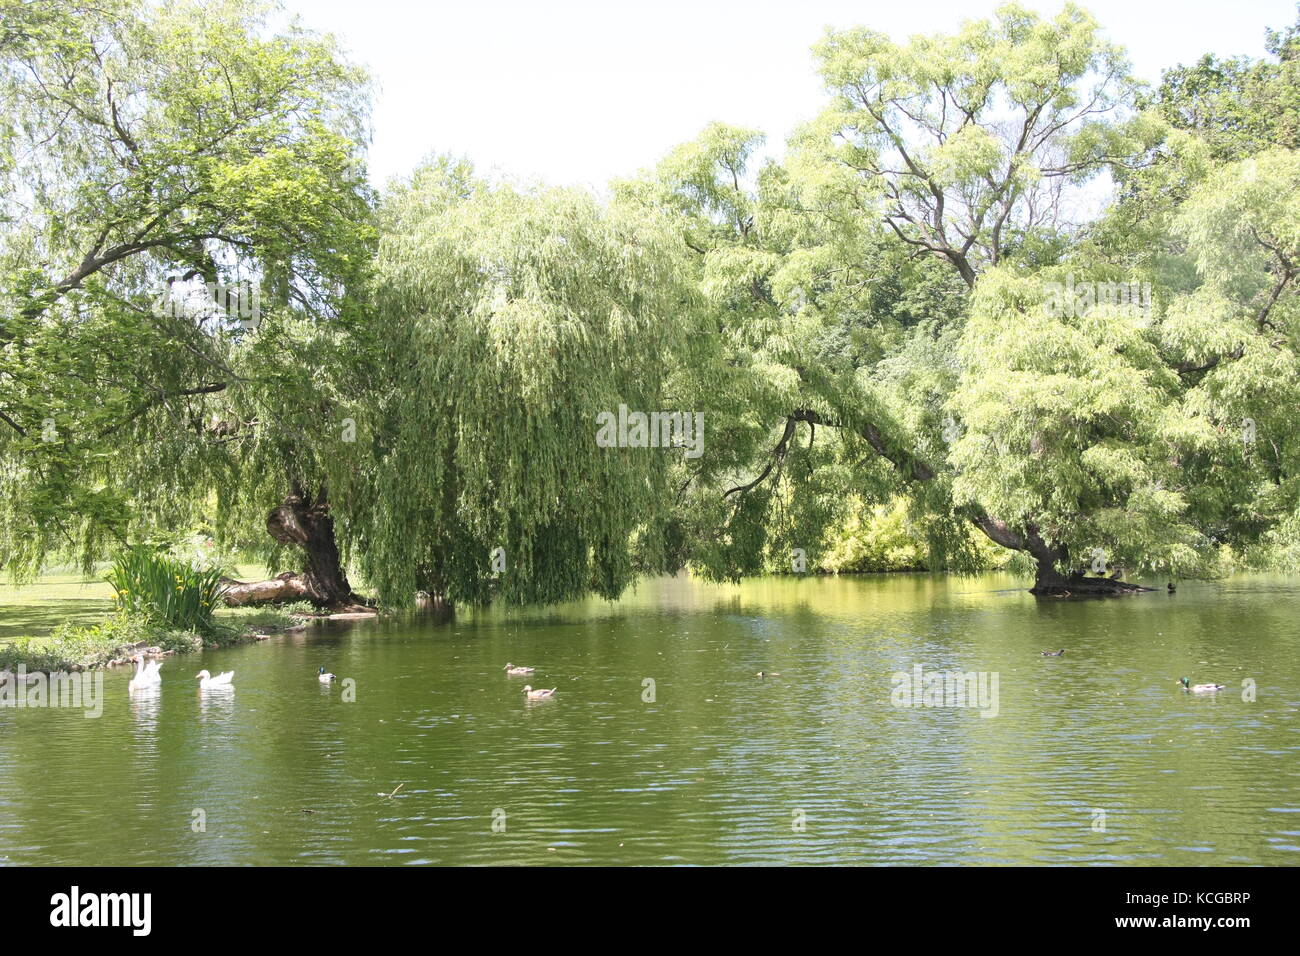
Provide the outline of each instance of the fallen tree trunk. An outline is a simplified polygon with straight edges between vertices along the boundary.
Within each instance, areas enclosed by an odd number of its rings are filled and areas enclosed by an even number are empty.
[[[1027,553],[1034,559],[1036,567],[1035,584],[1029,591],[1033,595],[1059,597],[1112,596],[1148,592],[1153,589],[1108,577],[1088,577],[1083,570],[1064,574],[1056,568],[1069,565],[1069,550],[1064,546],[1047,542],[1032,524],[1023,533],[1010,528],[1005,522],[995,519],[981,511],[973,510],[969,515],[972,522],[997,544]]]
[[[229,606],[238,607],[293,603],[306,600],[318,606],[334,608],[338,605],[323,600],[321,594],[305,573],[285,572],[271,578],[253,582],[242,582],[228,578],[221,579],[227,586],[221,598]]]

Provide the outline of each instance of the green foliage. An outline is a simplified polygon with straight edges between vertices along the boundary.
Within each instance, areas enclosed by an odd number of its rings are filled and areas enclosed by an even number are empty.
[[[417,590],[441,593],[456,602],[557,601],[592,590],[615,597],[635,573],[629,542],[638,527],[654,523],[666,494],[667,461],[681,450],[598,447],[596,415],[620,408],[655,410],[675,407],[664,391],[664,358],[679,350],[686,336],[680,308],[689,295],[674,279],[679,246],[651,217],[634,217],[601,208],[584,193],[557,190],[525,193],[476,181],[465,165],[442,160],[424,166],[385,202],[378,274],[383,391],[369,417],[375,424],[366,470],[340,476],[331,486],[348,501],[347,526],[359,529],[360,566],[385,603],[408,604]],[[493,579],[488,555],[503,547],[506,572]]]
[[[751,174],[743,165],[758,134],[713,126],[637,184],[621,186],[621,199],[671,211],[692,250],[707,326],[718,329],[675,376],[717,412],[710,455],[690,468],[681,519],[703,573],[726,578],[786,563],[789,548],[816,541],[817,522],[831,529],[823,565],[979,567],[991,560],[969,536],[972,526],[1063,571],[1076,570],[1100,549],[1109,565],[1190,576],[1219,573],[1230,550],[1244,550],[1295,508],[1287,419],[1295,405],[1296,154],[1275,149],[1228,167],[1215,164],[1215,150],[1143,108],[1121,50],[1103,39],[1094,20],[1072,4],[1051,19],[1008,4],[991,19],[900,44],[867,29],[830,33],[817,51],[833,102],[793,139],[788,162]],[[1074,188],[1110,169],[1123,190],[1100,221],[1080,229],[1061,216]],[[1137,306],[1086,301],[1078,310],[1049,310],[1049,284],[1075,281],[1089,287],[1155,289]],[[1271,40],[1280,66],[1254,69],[1283,98],[1295,47],[1290,31]],[[905,511],[926,546],[899,541],[894,521]],[[882,508],[865,534],[848,497]],[[1268,439],[1242,443],[1245,422]]]
[[[1042,269],[1059,263],[1075,240],[1056,215],[1069,189],[1109,168],[1139,162],[1157,142],[1163,127],[1128,110],[1135,88],[1121,50],[1103,39],[1094,20],[1072,4],[1051,19],[1009,4],[990,21],[963,23],[954,34],[918,37],[902,45],[868,29],[831,33],[816,50],[833,102],[792,140],[788,162],[754,171],[744,165],[760,138],[752,131],[714,125],[635,183],[618,184],[617,201],[671,214],[692,253],[686,264],[699,288],[702,334],[674,369],[672,381],[712,422],[708,455],[683,467],[677,508],[694,568],[713,577],[733,577],[767,567],[786,568],[791,547],[802,547],[815,561],[824,533],[857,521],[849,499],[867,506],[898,501],[915,520],[923,560],[927,566],[972,569],[990,564],[965,524],[1003,502],[975,494],[955,501],[947,431],[957,429],[971,289],[983,273],[1003,263]],[[1024,523],[1020,512],[997,516]]]
[[[1191,576],[1218,573],[1224,547],[1245,551],[1297,506],[1292,419],[1300,385],[1294,256],[1300,255],[1299,157],[1292,151],[1271,150],[1208,172],[1167,221],[1185,267],[1178,287],[1168,283],[1151,316],[1097,304],[1074,310],[1049,309],[1043,283],[1066,279],[1066,266],[1021,276],[1006,268],[985,275],[976,291],[963,347],[963,376],[952,404],[967,429],[949,458],[959,474],[954,486],[957,504],[975,503],[1011,521],[1031,519],[1077,558],[1101,549],[1111,564]],[[1095,280],[1127,282],[1131,276],[1095,259],[1076,262]]]
[[[1300,149],[1300,17],[1295,24],[1280,31],[1267,30],[1266,47],[1276,60],[1253,60],[1247,57],[1219,58],[1208,53],[1192,66],[1180,66],[1165,71],[1160,86],[1145,102],[1175,128],[1192,132],[1206,142],[1217,161],[1237,160],[1271,148]]]
[[[1122,309],[1096,308],[1084,314],[1052,315],[1042,290],[1046,277],[1018,278],[1001,271],[987,274],[977,289],[963,349],[963,377],[953,400],[964,429],[948,457],[957,472],[953,493],[957,504],[976,503],[991,513],[1019,522],[1029,519],[1051,540],[1064,545],[1081,565],[1100,547],[1110,565],[1156,568],[1184,577],[1203,572],[1204,537],[1187,514],[1188,503],[1175,450],[1179,441],[1191,438],[1190,423],[1176,414],[1176,378],[1164,365],[1133,316]]]
[[[952,35],[919,36],[902,45],[866,28],[829,33],[816,50],[823,76],[835,97],[828,109],[799,135],[792,169],[811,205],[884,223],[904,244],[947,261],[971,285],[982,267],[1001,262],[1021,234],[1034,234],[1049,223],[1062,188],[1088,180],[1108,165],[1125,162],[1148,144],[1146,123],[1120,121],[1136,87],[1121,49],[1103,39],[1095,19],[1069,2],[1055,18],[1045,18],[1013,3],[1000,6],[991,20],[963,22]]]
[[[139,547],[122,553],[116,558],[106,579],[114,590],[114,598],[120,611],[130,617],[140,618],[158,627],[209,634],[215,629],[213,614],[224,588],[221,568],[199,568]]]
[[[949,569],[950,564],[943,554],[934,554],[928,544],[930,538],[946,531],[931,527],[936,523],[929,516],[913,515],[905,499],[901,498],[889,503],[867,506],[857,500],[847,517],[829,529],[817,568],[837,573],[917,571],[943,571]],[[960,564],[964,571],[997,569],[1006,563],[1008,554],[984,539],[971,535],[966,546],[973,554]]]
[[[112,0],[91,5],[55,0],[45,3],[4,2],[0,68],[0,382],[0,563],[15,577],[34,575],[51,554],[89,564],[126,541],[142,539],[159,528],[194,527],[217,500],[221,534],[230,541],[264,529],[266,501],[283,496],[294,472],[319,476],[318,458],[302,419],[323,414],[339,381],[335,349],[354,316],[347,289],[364,284],[373,233],[361,146],[367,135],[368,84],[364,74],[344,62],[334,42],[291,25],[275,32],[268,6],[248,0],[207,3]],[[257,290],[261,305],[260,328],[247,329],[209,293],[220,286]],[[300,375],[308,362],[321,374]]]
[[[1294,410],[1300,402],[1298,26],[1269,35],[1270,60],[1206,60],[1168,72],[1158,92],[1142,95],[1122,51],[1079,6],[1045,17],[1018,5],[901,43],[866,28],[830,32],[814,51],[831,99],[792,139],[784,161],[755,167],[760,131],[714,123],[602,202],[581,191],[496,186],[449,157],[426,162],[376,203],[362,168],[370,88],[330,40],[293,26],[276,32],[260,4],[109,1],[97,5],[6,3],[0,58],[0,563],[20,578],[69,549],[85,564],[125,543],[203,531],[219,552],[255,543],[272,566],[301,562],[293,537],[268,541],[266,513],[291,490],[325,507],[343,557],[393,606],[424,590],[458,603],[561,601],[590,591],[613,598],[639,573],[692,568],[715,579],[785,568],[794,548],[825,568],[985,568],[1003,559],[975,534],[1066,572],[1100,548],[1109,564],[1186,576],[1216,574],[1232,554],[1254,563],[1294,553],[1300,484]],[[132,553],[115,567],[121,606],[156,622],[211,632],[212,574]],[[596,416],[620,408],[704,415],[704,453],[598,446]],[[255,284],[264,307],[254,331],[205,301],[160,314],[158,294],[193,281]],[[1143,312],[1091,300],[1074,309],[1050,308],[1049,288],[1075,282],[1150,288]],[[1072,214],[1107,173],[1117,186],[1109,206],[1079,223]]]

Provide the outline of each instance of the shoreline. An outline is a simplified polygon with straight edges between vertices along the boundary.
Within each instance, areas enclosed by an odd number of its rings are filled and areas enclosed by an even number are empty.
[[[274,636],[304,631],[330,621],[353,621],[379,618],[378,611],[365,614],[354,612],[340,614],[292,615],[288,624],[257,624],[225,629],[229,633],[204,636],[188,632],[167,630],[117,616],[88,627],[64,626],[48,637],[21,637],[0,646],[0,682],[21,670],[25,675],[83,672],[131,665],[136,655],[148,659],[164,659],[180,655],[269,640]],[[119,634],[141,638],[137,640],[121,639]]]

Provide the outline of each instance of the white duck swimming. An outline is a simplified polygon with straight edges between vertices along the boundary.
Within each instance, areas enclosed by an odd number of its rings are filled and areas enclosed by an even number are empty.
[[[528,684],[523,688],[528,700],[550,699],[554,696],[558,688],[544,689],[533,689]]]
[[[326,672],[323,666],[318,669],[318,681],[323,684],[328,684],[337,679],[333,673]]]
[[[161,681],[159,672],[163,662],[154,660],[146,663],[141,655],[136,655],[133,659],[137,666],[137,671],[128,684],[129,691],[133,691],[158,686]]]
[[[205,669],[199,672],[196,677],[199,681],[199,685],[201,689],[221,687],[233,687],[232,683],[234,671],[224,672],[214,677]]]
[[[515,665],[511,663],[507,663],[504,668],[509,676],[527,676],[532,675],[535,671],[534,667]]]

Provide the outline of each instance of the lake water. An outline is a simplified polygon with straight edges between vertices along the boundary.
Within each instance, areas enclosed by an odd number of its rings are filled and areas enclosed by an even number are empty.
[[[266,642],[167,661],[159,694],[132,699],[125,671],[107,673],[102,717],[90,720],[77,710],[0,708],[0,864],[889,864],[1297,864],[1300,851],[1300,579],[1251,576],[1127,598],[1089,601],[1036,600],[1009,577],[896,576],[754,580],[733,588],[675,579],[646,582],[618,603],[592,601],[551,609],[324,626]],[[981,673],[997,707],[901,706],[894,672],[913,673]],[[521,679],[504,675],[506,661],[537,666],[532,685],[559,688],[555,700],[526,703]],[[236,671],[233,694],[201,694],[192,677],[201,668]],[[355,683],[355,702],[315,679],[319,665]],[[1175,683],[1180,676],[1227,685],[1209,698],[1186,694]],[[1254,681],[1256,700],[1243,699],[1243,681]]]

